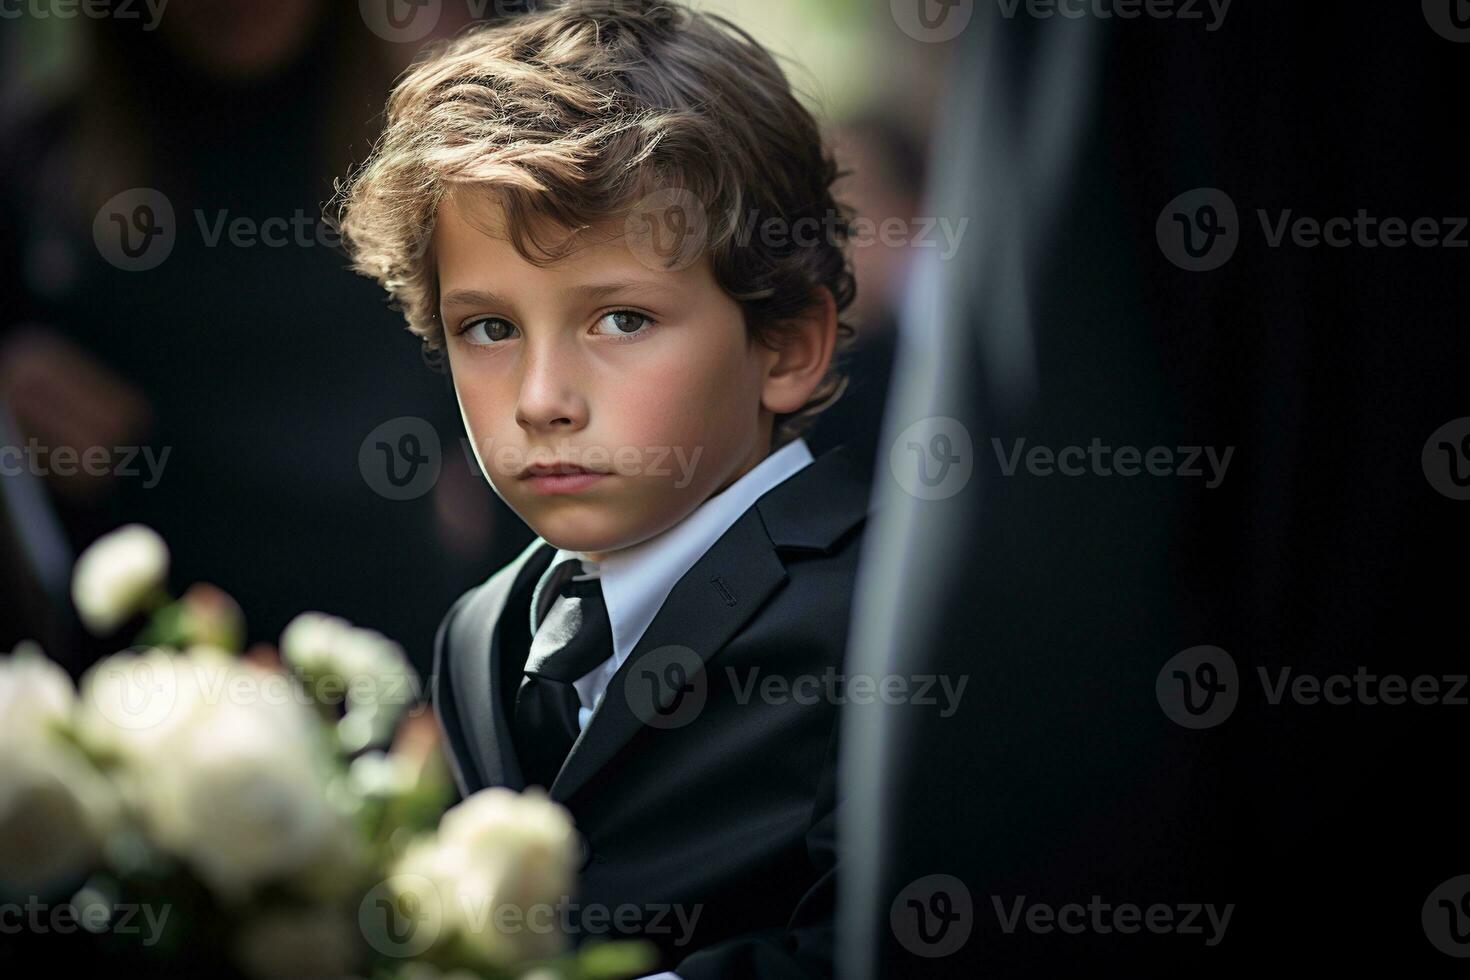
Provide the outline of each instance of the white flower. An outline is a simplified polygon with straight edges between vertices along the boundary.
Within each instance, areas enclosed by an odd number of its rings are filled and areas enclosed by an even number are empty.
[[[242,662],[221,650],[197,646],[184,655],[164,648],[122,652],[99,661],[83,675],[76,724],[79,737],[93,750],[122,755],[136,764],[151,765],[178,740],[210,705],[224,699],[230,678],[243,668]]]
[[[354,626],[344,619],[317,612],[306,612],[295,617],[283,632],[280,645],[283,660],[299,672],[318,674],[335,674],[345,682],[349,698],[373,704],[376,698],[397,693],[389,689],[412,672],[401,646],[377,631]],[[398,700],[406,701],[409,697],[405,691]]]
[[[228,900],[243,899],[256,884],[288,876],[309,866],[345,828],[326,796],[327,771],[307,720],[294,717],[295,704],[238,703],[228,698],[198,714],[183,737],[172,739],[148,771],[140,774],[140,797],[149,831],[163,847],[186,858],[211,888]]]
[[[207,884],[228,901],[242,899],[257,884],[310,868],[342,829],[342,819],[327,797],[329,775],[323,732],[291,678],[213,648],[195,647],[183,655],[161,649],[119,654],[100,662],[85,676],[77,726],[80,737],[91,747],[114,754],[124,763],[114,777],[156,844],[188,861]]]
[[[106,635],[135,613],[141,610],[144,599],[152,592],[164,586],[169,564],[169,552],[163,539],[151,529],[139,524],[130,524],[105,535],[85,550],[76,562],[72,582],[73,601],[84,624],[93,634]]]
[[[75,691],[70,678],[62,668],[43,654],[39,646],[32,642],[22,642],[11,655],[0,659],[0,743],[9,751],[15,751],[23,744],[47,738],[52,729],[69,723],[76,699]]]
[[[304,672],[321,672],[329,666],[336,646],[338,636],[351,626],[345,620],[318,612],[304,612],[292,619],[282,633],[279,644],[282,660],[294,669]]]
[[[37,741],[21,746],[6,745],[0,756],[0,893],[15,896],[36,893],[45,894],[67,884],[68,879],[89,870],[98,855],[100,844],[119,814],[111,785],[76,751],[62,742]]]
[[[364,907],[363,911],[374,917],[363,920],[365,933],[376,948],[395,957],[417,956],[436,943],[447,943],[462,919],[455,910],[461,855],[457,850],[441,846],[439,841],[431,835],[413,841],[394,865],[384,885],[397,909],[391,930],[377,928],[379,909]]]
[[[445,813],[436,837],[410,847],[395,870],[408,888],[432,888],[433,896],[419,896],[418,907],[427,910],[437,907],[445,930],[455,932],[489,965],[504,966],[561,952],[566,939],[559,930],[559,910],[570,897],[575,872],[576,832],[568,812],[535,788],[521,794],[497,786],[477,792]]]
[[[0,892],[44,891],[87,869],[118,813],[112,786],[57,732],[70,727],[76,696],[69,676],[33,643],[21,643],[11,655],[0,657],[0,802]]]
[[[283,632],[280,643],[282,660],[305,677],[325,703],[336,703],[344,694],[348,715],[344,720],[340,733],[345,747],[353,751],[388,738],[403,708],[415,698],[415,675],[401,646],[378,632],[354,626],[342,618],[309,611],[294,618]],[[340,687],[328,688],[329,679]]]

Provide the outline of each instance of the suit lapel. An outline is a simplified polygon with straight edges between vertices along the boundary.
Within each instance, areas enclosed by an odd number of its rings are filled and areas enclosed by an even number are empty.
[[[644,723],[630,700],[629,684],[639,684],[640,661],[651,652],[678,646],[692,652],[702,669],[786,580],[788,574],[777,549],[824,550],[864,518],[869,487],[845,449],[838,448],[827,453],[762,496],[722,536],[678,582],[631,653],[612,678],[591,719],[578,738],[549,792],[553,799],[565,802],[605,765],[635,736]],[[637,696],[640,709],[648,699]]]
[[[627,694],[628,679],[648,652],[675,645],[692,651],[701,666],[714,655],[785,580],[787,575],[754,508],[747,511],[674,587],[655,618],[613,677],[589,722],[579,736],[550,790],[553,799],[564,802],[624,747],[643,725]]]
[[[456,706],[469,742],[468,750],[482,777],[482,786],[506,785],[516,789],[522,788],[520,769],[512,749],[508,719],[498,698],[504,667],[504,653],[507,645],[500,634],[503,628],[529,630],[527,616],[506,615],[524,609],[530,589],[555,554],[555,548],[538,538],[511,564],[477,590],[451,626],[449,670]]]

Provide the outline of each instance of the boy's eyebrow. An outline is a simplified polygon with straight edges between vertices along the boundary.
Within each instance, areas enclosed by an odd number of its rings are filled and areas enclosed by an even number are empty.
[[[661,285],[655,282],[639,280],[625,280],[602,283],[591,283],[568,287],[565,291],[585,301],[593,301],[609,295],[628,292],[647,292],[661,290]],[[508,302],[492,291],[473,289],[459,289],[450,292],[443,297],[441,302],[445,306],[510,306]]]

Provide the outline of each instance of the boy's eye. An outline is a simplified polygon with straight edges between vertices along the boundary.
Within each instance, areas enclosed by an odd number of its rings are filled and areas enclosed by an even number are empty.
[[[505,320],[492,317],[482,317],[469,323],[460,333],[467,342],[476,345],[489,345],[508,339],[515,328]]]
[[[482,317],[468,322],[459,334],[470,344],[480,346],[493,345],[512,338],[518,330],[514,325],[499,317]],[[600,318],[595,326],[595,332],[606,335],[623,336],[635,334],[643,330],[653,322],[649,316],[629,310],[610,312]]]
[[[605,324],[608,329],[598,329],[596,332],[612,335],[625,335],[637,333],[644,328],[651,322],[651,318],[642,314],[628,310],[621,310],[608,313],[597,321],[596,328],[602,328]]]

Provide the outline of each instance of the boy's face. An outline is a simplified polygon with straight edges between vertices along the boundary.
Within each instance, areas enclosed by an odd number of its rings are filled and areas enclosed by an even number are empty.
[[[433,242],[441,297],[440,313],[458,403],[480,464],[498,494],[535,532],[555,546],[596,555],[639,543],[671,527],[768,455],[773,414],[761,404],[766,377],[777,354],[748,339],[742,308],[718,287],[707,257],[679,272],[650,269],[611,228],[554,265],[539,267],[523,259],[505,237],[499,206],[487,198],[451,194],[439,208]],[[535,476],[527,467],[563,463],[581,468],[583,474]]]

